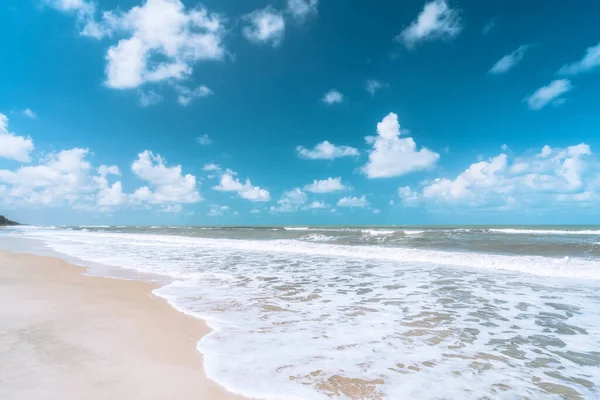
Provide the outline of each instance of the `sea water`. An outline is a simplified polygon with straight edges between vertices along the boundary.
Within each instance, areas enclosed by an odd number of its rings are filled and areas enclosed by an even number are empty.
[[[93,266],[93,273],[114,276],[117,269],[161,277],[163,286],[155,292],[179,310],[206,320],[214,330],[197,344],[204,357],[207,375],[231,391],[251,397],[267,399],[437,399],[600,398],[600,228],[588,227],[218,227],[156,227],[22,227],[1,230],[0,245],[6,248],[57,254],[73,262]]]

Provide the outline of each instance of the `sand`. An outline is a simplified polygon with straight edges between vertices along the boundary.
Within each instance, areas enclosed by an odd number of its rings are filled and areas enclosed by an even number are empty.
[[[151,293],[155,286],[141,282],[82,276],[83,269],[58,259],[0,251],[0,399],[7,400],[98,400],[121,399],[135,400],[158,399],[180,400],[189,399],[242,399],[223,389],[204,375],[201,355],[196,349],[196,342],[210,330],[203,321],[183,314],[170,307],[167,302]]]

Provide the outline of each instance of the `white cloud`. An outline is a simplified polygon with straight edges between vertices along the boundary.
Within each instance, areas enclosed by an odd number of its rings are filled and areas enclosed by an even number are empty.
[[[420,197],[419,193],[415,192],[408,186],[398,187],[398,194],[401,200],[402,204],[409,206],[413,206],[417,205],[420,201]],[[390,205],[394,204],[394,200],[390,200]]]
[[[343,190],[346,190],[347,188],[341,181],[341,177],[333,178],[329,177],[328,179],[324,180],[314,180],[312,184],[305,185],[304,190],[314,193],[325,193]]]
[[[365,90],[373,96],[377,90],[387,87],[387,84],[383,82],[376,80],[372,79],[367,81],[365,88]]]
[[[209,145],[213,143],[212,139],[206,134],[205,134],[196,138],[197,143],[201,145],[205,146]],[[215,164],[208,164],[204,166],[210,165],[215,166]],[[209,169],[203,169],[206,171],[209,171]]]
[[[337,203],[338,208],[339,207],[353,207],[364,208],[366,207],[370,204],[367,200],[365,195],[364,195],[360,197],[344,197],[340,199]]]
[[[0,182],[7,185],[8,191],[0,202],[8,206],[38,205],[74,205],[84,200],[88,196],[92,196],[89,201],[93,201],[93,193],[104,185],[106,181],[105,177],[90,175],[91,165],[86,159],[89,150],[80,148],[72,149],[48,154],[39,165],[20,167],[14,171],[6,170],[0,170]]]
[[[0,170],[0,184],[3,194],[0,200],[0,205],[8,207],[33,206],[67,206],[78,209],[104,211],[119,206],[159,205],[165,211],[181,210],[181,203],[190,203],[200,201],[201,197],[197,191],[195,176],[181,174],[181,166],[167,167],[163,159],[147,150],[139,154],[131,169],[138,176],[149,184],[140,188],[131,194],[124,193],[122,182],[114,180],[122,174],[117,165],[101,165],[94,169],[88,158],[91,152],[85,148],[74,148],[45,155],[37,165],[23,166],[14,170]]]
[[[105,177],[109,175],[113,175],[120,176],[121,174],[120,169],[115,165],[108,166],[106,165],[101,165],[101,166],[97,168],[97,172],[100,176]]]
[[[381,211],[378,209],[373,209],[372,213],[373,212],[375,214],[380,214]]]
[[[538,89],[531,95],[525,99],[527,102],[530,109],[535,110],[539,110],[551,102],[557,105],[563,103],[565,99],[559,97],[562,95],[572,90],[573,87],[568,79],[553,80],[551,83]]]
[[[323,141],[315,146],[314,149],[308,149],[302,146],[297,146],[296,149],[300,157],[308,159],[326,159],[331,160],[338,158],[352,156],[358,156],[360,152],[356,149],[348,146],[337,146],[327,141]]]
[[[181,204],[177,204],[169,204],[160,208],[159,212],[170,213],[178,213],[182,211],[182,207]]]
[[[502,74],[506,73],[520,62],[531,45],[527,44],[526,45],[522,45],[510,54],[504,56],[497,62],[492,67],[489,72],[492,74]]]
[[[204,85],[202,85],[194,89],[189,88],[181,85],[175,85],[175,88],[178,94],[178,103],[186,107],[193,99],[211,96],[215,93],[211,89]]]
[[[287,203],[297,205],[305,204],[307,200],[307,196],[300,188],[296,188],[288,191],[285,191],[279,203]]]
[[[109,186],[101,187],[96,196],[96,204],[101,207],[112,207],[120,205],[126,202],[127,198],[127,195],[123,193],[122,183],[118,181]]]
[[[28,137],[18,136],[15,134],[8,131],[8,124],[9,120],[7,116],[1,113],[0,114],[0,157],[22,162],[30,162],[30,153],[34,150],[34,145],[32,139]]]
[[[396,39],[401,41],[408,49],[412,48],[419,43],[425,41],[439,39],[450,39],[456,37],[462,29],[458,11],[450,8],[445,0],[435,0],[425,4],[424,8],[415,21],[398,35]]]
[[[46,4],[51,6],[60,11],[75,15],[77,20],[81,35],[91,37],[97,39],[101,39],[107,36],[111,36],[113,32],[114,16],[111,12],[104,13],[104,18],[99,23],[95,19],[97,11],[96,5],[93,1],[83,0],[45,0]]]
[[[430,168],[434,166],[439,158],[439,154],[431,151],[424,147],[417,151],[416,144],[412,137],[400,138],[401,132],[397,115],[394,113],[389,113],[382,121],[377,124],[377,129],[378,135],[375,137],[366,137],[367,142],[373,144],[373,149],[369,154],[369,161],[363,166],[362,171],[370,178],[378,178],[400,176],[416,171]]]
[[[335,89],[331,89],[331,90],[324,94],[323,98],[322,99],[323,102],[328,105],[337,104],[341,103],[343,100],[343,94],[337,90]]]
[[[148,150],[146,150],[138,154],[138,159],[134,161],[131,167],[132,172],[141,179],[147,182],[149,186],[144,186],[136,190],[132,195],[133,202],[146,202],[150,204],[185,203],[193,203],[201,201],[202,198],[197,190],[195,176],[189,174],[183,175],[181,165],[167,168],[165,160],[159,154],[155,154]]]
[[[271,44],[274,48],[280,45],[283,39],[285,31],[285,22],[282,14],[269,6],[263,9],[256,10],[244,16],[244,20],[249,24],[243,28],[243,35],[251,42],[261,44]]]
[[[278,202],[278,206],[272,206],[270,209],[271,212],[294,212],[298,210],[301,206],[307,202],[308,197],[300,188],[296,188],[284,192],[281,198]]]
[[[206,214],[209,216],[221,216],[225,214],[226,212],[230,211],[230,207],[226,205],[221,206],[215,205],[211,205],[208,213]]]
[[[108,48],[106,59],[106,83],[109,87],[117,89],[132,89],[149,82],[180,80],[187,78],[191,75],[195,63],[202,60],[220,60],[224,58],[225,49],[222,43],[224,32],[221,19],[218,15],[209,13],[206,8],[198,7],[187,11],[181,0],[147,0],[143,5],[134,7],[126,12],[104,13],[102,23],[95,23],[97,27],[101,25],[110,30],[106,34],[90,36],[101,37],[114,32],[126,37]]]
[[[229,192],[237,192],[238,195],[243,198],[255,202],[264,202],[270,200],[270,194],[268,190],[252,185],[250,179],[246,179],[245,183],[241,183],[239,179],[234,178],[235,172],[231,171],[227,171],[221,176],[219,185],[212,188],[215,190]]]
[[[328,206],[325,202],[321,201],[313,201],[306,207],[309,209],[323,209],[328,207]]]
[[[145,107],[146,107],[160,103],[163,99],[163,97],[159,94],[152,90],[145,91],[141,90],[138,93],[139,102],[140,106]]]
[[[587,48],[585,54],[582,59],[574,63],[565,65],[559,70],[559,74],[571,75],[580,74],[578,73],[588,72],[600,66],[600,41],[597,45]]]
[[[414,191],[408,187],[399,188],[399,195],[405,205],[415,205],[420,202],[435,204],[450,204],[474,207],[493,207],[499,210],[515,209],[519,204],[547,206],[557,201],[574,201],[584,202],[589,201],[595,196],[593,178],[598,171],[598,164],[591,159],[592,155],[591,148],[586,144],[582,143],[578,145],[554,149],[547,145],[543,147],[539,153],[517,157],[510,161],[508,155],[503,153],[486,161],[481,161],[473,164],[454,179],[440,178],[425,184],[421,191]]]
[[[205,171],[218,171],[222,170],[221,166],[218,165],[213,163],[208,163],[210,164],[205,164],[202,169]]]
[[[261,210],[257,209],[253,209],[249,212],[252,214],[260,214],[261,212]]]
[[[32,110],[28,108],[27,107],[24,111],[23,109],[23,115],[29,118],[34,119],[38,119],[38,115]]]
[[[318,0],[287,0],[287,11],[296,19],[300,21],[304,21],[306,17],[312,15],[316,15],[318,11]]]
[[[494,28],[495,28],[496,24],[495,20],[490,20],[492,21],[487,22],[482,29],[482,34],[485,35],[489,34]]]

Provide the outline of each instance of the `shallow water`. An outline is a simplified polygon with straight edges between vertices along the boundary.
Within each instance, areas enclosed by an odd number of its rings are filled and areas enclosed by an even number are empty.
[[[199,343],[209,376],[234,392],[262,398],[329,398],[386,399],[409,398],[430,399],[599,398],[600,390],[600,228],[591,227],[485,227],[312,227],[211,228],[189,227],[30,227],[3,230],[0,239],[39,240],[52,251],[95,265],[95,272],[111,274],[115,267],[168,277],[170,283],[155,291],[180,310],[206,319],[215,331]]]

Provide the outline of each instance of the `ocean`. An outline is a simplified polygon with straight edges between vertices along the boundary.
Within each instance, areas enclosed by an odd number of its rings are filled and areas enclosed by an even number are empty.
[[[162,286],[154,292],[178,310],[205,319],[214,330],[197,344],[204,356],[207,376],[233,392],[260,399],[439,399],[600,398],[600,227],[584,226],[494,227],[470,226],[318,227],[166,227],[105,226],[55,227],[13,227],[0,229],[0,248],[56,256],[89,268],[88,274],[154,281]]]

